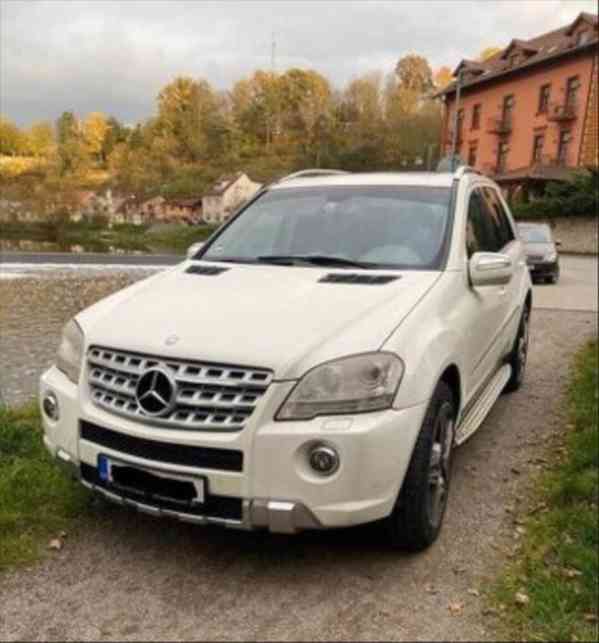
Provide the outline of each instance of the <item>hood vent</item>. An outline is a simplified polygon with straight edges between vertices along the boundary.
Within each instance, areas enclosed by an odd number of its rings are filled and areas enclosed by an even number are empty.
[[[323,283],[352,284],[365,285],[384,285],[401,278],[401,275],[375,275],[359,273],[330,273],[321,278],[318,282]]]
[[[216,276],[220,274],[229,270],[229,268],[225,267],[206,265],[202,265],[194,264],[187,268],[185,272],[189,274],[194,274],[208,276]]]

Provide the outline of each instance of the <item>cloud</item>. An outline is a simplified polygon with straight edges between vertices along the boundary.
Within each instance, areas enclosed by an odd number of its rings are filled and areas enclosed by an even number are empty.
[[[494,2],[437,0],[415,1],[247,1],[198,2],[190,0],[68,1],[0,0],[0,111],[23,125],[42,118],[55,118],[66,108],[82,114],[98,109],[130,123],[151,115],[158,90],[178,74],[205,78],[219,89],[225,89],[257,68],[270,68],[272,32],[276,39],[276,67],[280,71],[293,66],[313,67],[326,75],[338,87],[354,76],[376,68],[389,73],[399,57],[411,51],[426,56],[434,68],[446,63],[452,67],[463,57],[475,57],[485,46],[507,44],[512,37],[527,38],[568,23],[580,10],[595,11],[594,0],[505,0]]]

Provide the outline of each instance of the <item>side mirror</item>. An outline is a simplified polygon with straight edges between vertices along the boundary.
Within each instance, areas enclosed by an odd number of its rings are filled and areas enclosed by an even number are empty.
[[[203,247],[204,243],[205,242],[197,242],[193,244],[187,249],[186,255],[187,259],[189,259],[193,258],[196,253]]]
[[[513,273],[513,267],[511,257],[502,253],[478,252],[471,257],[468,267],[470,279],[472,286],[479,287],[501,285],[507,284],[511,280]]]

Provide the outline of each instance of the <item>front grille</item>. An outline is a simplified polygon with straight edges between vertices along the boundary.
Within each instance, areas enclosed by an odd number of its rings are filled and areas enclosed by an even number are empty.
[[[529,255],[527,257],[527,262],[530,263],[542,262],[545,256]]]
[[[241,472],[243,468],[243,453],[237,450],[176,444],[140,438],[107,429],[83,420],[80,423],[80,435],[81,439],[123,454],[163,463],[216,470]]]
[[[90,395],[96,405],[105,409],[146,423],[150,422],[173,428],[227,431],[239,431],[243,428],[272,381],[273,375],[271,370],[204,363],[178,359],[163,358],[94,346],[89,349],[87,358],[88,362]],[[158,417],[147,415],[137,402],[136,389],[139,378],[151,367],[161,368],[171,374],[176,383],[177,391],[173,406],[165,415]]]
[[[207,495],[204,503],[200,505],[191,505],[182,509],[181,503],[162,498],[158,501],[154,498],[149,501],[143,494],[137,493],[132,489],[116,488],[101,479],[96,468],[85,463],[81,463],[81,477],[87,483],[114,493],[124,498],[143,503],[163,509],[185,514],[210,517],[220,519],[242,521],[242,499],[224,496]]]

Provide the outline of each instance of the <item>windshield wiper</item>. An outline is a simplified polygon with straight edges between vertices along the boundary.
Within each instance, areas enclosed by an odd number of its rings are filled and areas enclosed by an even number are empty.
[[[328,266],[369,269],[380,268],[379,264],[354,260],[336,256],[309,254],[311,255],[266,255],[257,257],[258,262],[288,265],[305,264],[323,266]]]

